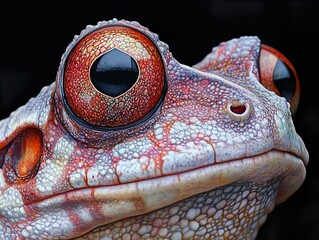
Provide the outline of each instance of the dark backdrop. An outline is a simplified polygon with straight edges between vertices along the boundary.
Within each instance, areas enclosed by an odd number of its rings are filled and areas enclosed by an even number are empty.
[[[318,2],[310,1],[201,1],[146,1],[142,3],[134,1],[91,1],[74,1],[72,5],[69,1],[60,2],[54,1],[33,3],[29,1],[0,1],[0,119],[7,116],[12,111],[27,101],[30,97],[35,96],[44,85],[48,85],[54,80],[61,56],[74,35],[79,33],[87,24],[95,24],[101,20],[108,20],[114,18],[138,21],[152,31],[159,34],[160,39],[168,44],[173,55],[179,62],[189,65],[197,63],[216,45],[231,38],[247,35],[257,35],[265,43],[278,49],[290,59],[299,73],[301,84],[301,100],[299,109],[294,119],[297,131],[304,140],[310,154],[310,162],[307,168],[308,175],[304,184],[286,203],[279,205],[269,217],[267,222],[261,229],[258,239],[319,239],[319,181],[318,166],[319,146],[318,142],[319,134],[318,81],[319,59],[319,6]]]

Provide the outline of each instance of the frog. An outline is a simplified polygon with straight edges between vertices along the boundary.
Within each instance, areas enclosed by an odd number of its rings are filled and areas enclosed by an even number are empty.
[[[0,122],[0,238],[5,240],[16,239],[194,239],[255,239],[260,228],[277,205],[284,202],[299,189],[305,178],[309,155],[302,139],[296,132],[292,118],[297,108],[300,95],[300,85],[296,71],[288,59],[272,47],[262,44],[257,36],[244,36],[224,42],[215,47],[197,64],[190,66],[180,63],[174,58],[167,44],[159,40],[159,36],[135,21],[113,19],[88,26],[73,38],[61,58],[55,81],[42,89],[40,93]]]

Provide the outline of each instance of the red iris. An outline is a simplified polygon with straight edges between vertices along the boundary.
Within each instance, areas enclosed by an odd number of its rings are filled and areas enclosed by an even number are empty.
[[[111,26],[99,29],[83,38],[74,48],[67,59],[64,75],[64,91],[67,102],[70,108],[75,115],[83,121],[93,126],[106,127],[115,127],[124,126],[135,122],[141,119],[149,113],[156,105],[162,97],[165,79],[165,72],[161,56],[155,44],[145,35],[138,31],[131,28],[120,26]]]

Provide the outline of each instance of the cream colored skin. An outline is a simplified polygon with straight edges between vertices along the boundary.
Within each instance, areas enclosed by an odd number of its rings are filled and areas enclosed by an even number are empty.
[[[0,122],[0,155],[7,161],[5,150],[24,128],[35,127],[42,131],[44,147],[37,174],[23,185],[9,184],[4,173],[0,169],[0,239],[9,239],[175,239],[254,239],[260,227],[276,204],[284,201],[299,188],[305,177],[305,168],[309,156],[300,137],[296,134],[292,121],[288,103],[282,98],[267,90],[260,84],[257,66],[260,43],[257,37],[244,37],[227,42],[214,49],[203,61],[192,68],[179,63],[173,58],[167,47],[157,36],[135,22],[119,21],[115,19],[107,22],[101,22],[96,26],[89,26],[73,39],[62,58],[56,82],[42,90],[39,95]],[[168,90],[163,104],[153,117],[142,124],[124,130],[103,132],[89,129],[73,121],[67,113],[62,102],[61,76],[66,58],[74,45],[84,36],[95,29],[115,24],[130,27],[141,31],[155,43],[162,55],[167,75]],[[199,70],[209,63],[211,58],[218,59],[209,73]],[[230,106],[245,105],[246,109],[242,114],[233,113]],[[86,165],[87,160],[93,164]]]

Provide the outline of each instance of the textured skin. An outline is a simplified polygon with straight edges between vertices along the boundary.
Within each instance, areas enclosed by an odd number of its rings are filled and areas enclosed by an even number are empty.
[[[115,19],[107,22],[101,22],[96,26],[89,26],[73,39],[62,58],[56,81],[49,86],[42,89],[39,95],[0,122],[0,161],[2,165],[0,172],[0,239],[6,239],[176,239],[254,239],[260,226],[277,203],[283,202],[298,189],[305,177],[305,167],[308,161],[308,153],[301,139],[295,132],[288,104],[285,100],[262,86],[259,81],[258,64],[260,41],[255,37],[242,37],[219,45],[201,62],[192,68],[179,63],[173,57],[166,44],[160,41],[156,35],[135,22],[119,21]],[[102,128],[106,125],[99,120],[92,123],[102,127],[94,128],[75,120],[69,113],[64,96],[72,93],[64,92],[63,80],[66,62],[74,48],[83,38],[97,29],[115,24],[139,31],[153,42],[161,55],[167,81],[167,91],[164,101],[154,114],[144,121],[120,129]],[[26,161],[30,155],[30,163]]]
[[[101,29],[89,35],[78,44],[68,58],[68,62],[66,66],[65,83],[64,81],[67,101],[75,114],[79,115],[87,122],[93,125],[100,126],[112,127],[124,125],[139,120],[144,116],[156,105],[162,94],[164,83],[164,71],[160,56],[155,45],[144,35],[137,31],[121,27],[113,27],[105,29]],[[137,82],[128,93],[119,96],[115,98],[110,97],[96,90],[90,81],[89,70],[96,57],[107,52],[115,48],[128,53],[135,59],[139,67],[140,71]],[[133,98],[136,96],[141,96],[138,98]],[[108,108],[104,107],[108,104]]]

